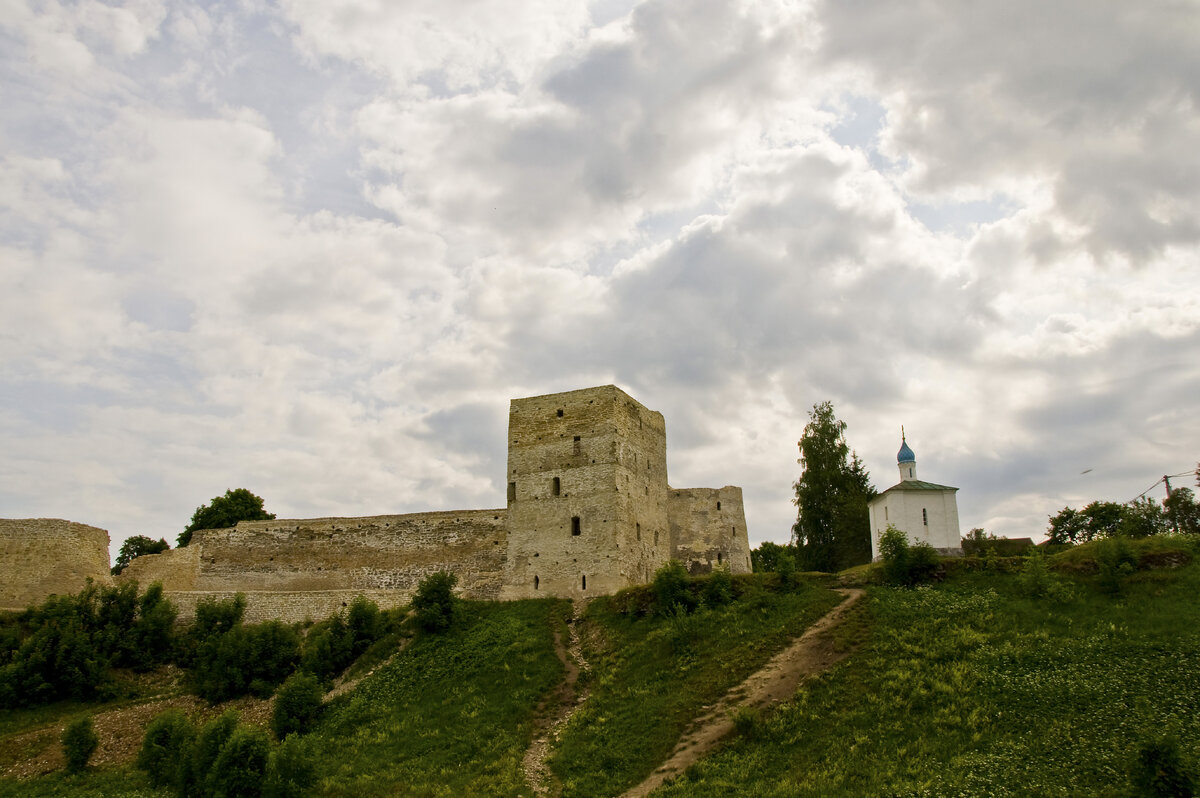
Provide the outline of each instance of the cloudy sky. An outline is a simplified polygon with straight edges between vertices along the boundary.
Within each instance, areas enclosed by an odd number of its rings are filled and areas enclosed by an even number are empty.
[[[613,382],[667,418],[670,481],[675,487],[742,485],[752,541],[788,539],[799,436],[814,403],[830,399],[880,490],[894,484],[902,423],[925,479],[958,486],[962,527],[1036,537],[1062,505],[1133,498],[1161,476],[1196,468],[1200,442],[1200,5],[1172,0],[953,1],[469,0],[233,0],[229,2],[0,0],[0,517],[61,517],[110,529],[115,548],[129,534],[175,537],[198,505],[234,486],[251,488],[282,518],[502,506],[508,399]]]

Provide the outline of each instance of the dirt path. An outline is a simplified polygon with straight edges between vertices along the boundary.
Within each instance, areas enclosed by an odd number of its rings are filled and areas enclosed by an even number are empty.
[[[559,796],[563,789],[550,770],[547,762],[552,741],[556,739],[561,730],[586,699],[588,694],[586,689],[577,695],[576,686],[581,669],[587,665],[582,653],[579,623],[586,608],[586,601],[575,600],[568,626],[569,644],[564,644],[560,630],[555,630],[555,652],[565,668],[564,679],[552,694],[545,699],[537,709],[533,739],[523,759],[522,765],[526,780],[537,796]]]
[[[648,794],[669,779],[677,776],[711,750],[733,729],[732,711],[740,707],[761,708],[770,707],[791,698],[804,678],[820,673],[844,658],[850,652],[836,648],[829,633],[864,593],[859,589],[839,589],[847,598],[810,627],[787,648],[777,654],[761,669],[731,690],[704,714],[697,718],[685,732],[666,761],[641,783],[623,794],[622,798],[639,798]]]

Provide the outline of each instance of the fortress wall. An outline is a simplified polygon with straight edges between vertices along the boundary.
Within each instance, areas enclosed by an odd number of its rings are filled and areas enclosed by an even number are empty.
[[[691,574],[709,573],[715,565],[728,563],[733,574],[751,572],[750,549],[741,488],[727,486],[719,489],[704,488],[672,489],[669,493],[669,512],[672,542],[672,558],[681,561]]]
[[[165,592],[195,590],[199,559],[199,546],[188,546],[182,548],[168,550],[159,554],[144,555],[134,558],[116,578],[117,582],[134,581],[139,582],[139,590],[143,591],[154,582],[161,582]]]
[[[85,587],[88,577],[105,586],[112,583],[109,568],[109,536],[107,530],[59,519],[0,519],[0,609],[21,609],[41,602],[52,594],[64,595],[77,592]]]
[[[198,547],[198,564],[193,589],[202,591],[237,592],[269,591],[284,592],[389,590],[401,592],[405,601],[425,576],[442,570],[455,572],[461,592],[469,598],[493,599],[498,596],[503,577],[507,543],[504,510],[496,509],[363,517],[243,522],[230,529],[198,531],[189,547]]]
[[[244,620],[248,623],[259,623],[269,620],[279,620],[285,623],[319,621],[347,608],[356,596],[362,595],[372,600],[382,609],[390,609],[407,604],[412,592],[395,590],[330,590],[324,591],[263,592],[258,591],[242,592],[246,602]],[[178,611],[178,622],[191,622],[194,618],[197,604],[203,600],[232,600],[237,591],[183,591],[170,593],[168,597]]]

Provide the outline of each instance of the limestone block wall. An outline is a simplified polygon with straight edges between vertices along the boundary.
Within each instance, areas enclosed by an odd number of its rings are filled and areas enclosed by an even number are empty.
[[[498,596],[507,548],[504,510],[496,509],[363,517],[242,522],[230,529],[198,531],[191,545],[198,546],[198,566],[194,589],[209,591],[252,591],[397,590],[409,595],[426,575],[447,569],[457,575],[461,592],[470,598],[493,599]]]
[[[142,555],[133,559],[117,577],[117,581],[135,581],[139,583],[139,589],[143,590],[153,583],[158,581],[162,584],[164,591],[171,592],[194,590],[199,566],[199,546],[192,545],[182,548],[168,550],[159,554],[149,555]]]
[[[507,477],[509,548],[502,598],[603,595],[643,581],[669,556],[669,528],[666,517],[665,423],[661,414],[646,408],[612,385],[516,400],[510,403]]]
[[[718,488],[670,489],[668,506],[672,544],[672,558],[681,561],[691,574],[709,573],[715,565],[728,564],[731,573],[751,573],[750,549],[741,488],[732,486]]]
[[[85,586],[88,578],[105,585],[112,583],[108,553],[109,537],[107,530],[59,519],[0,519],[0,609],[20,609],[43,601],[51,594],[63,595],[77,592]]]
[[[382,609],[389,609],[407,604],[411,597],[410,591],[386,590],[327,590],[329,591],[241,592],[247,602],[243,621],[250,623],[259,623],[269,620],[278,620],[289,623],[321,620],[346,609],[356,596],[362,595],[372,600]],[[178,611],[177,621],[187,623],[194,619],[197,604],[203,600],[225,600],[233,598],[239,591],[183,591],[170,593],[169,598]]]

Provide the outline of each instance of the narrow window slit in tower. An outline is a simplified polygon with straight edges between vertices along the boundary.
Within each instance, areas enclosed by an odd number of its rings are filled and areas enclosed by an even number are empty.
[[[719,501],[718,500],[716,504],[716,508],[719,512],[721,509],[721,502]]]
[[[718,564],[722,564],[722,552],[718,552]]]
[[[587,590],[586,575],[583,575],[581,579],[581,589],[583,590]]]
[[[571,533],[573,536],[577,536],[581,535],[581,522],[579,516],[574,516],[571,520]]]
[[[537,590],[539,589],[539,585],[540,581],[539,577],[535,574],[534,581],[534,589]]]
[[[561,483],[559,477],[554,477],[552,481],[552,492],[553,496],[559,496],[561,489]]]
[[[641,528],[640,523],[636,523],[636,537],[639,542],[641,539]]]
[[[516,501],[516,482],[508,482],[508,500],[510,503]]]
[[[581,450],[581,436],[574,436],[573,441],[573,454],[580,454]]]

